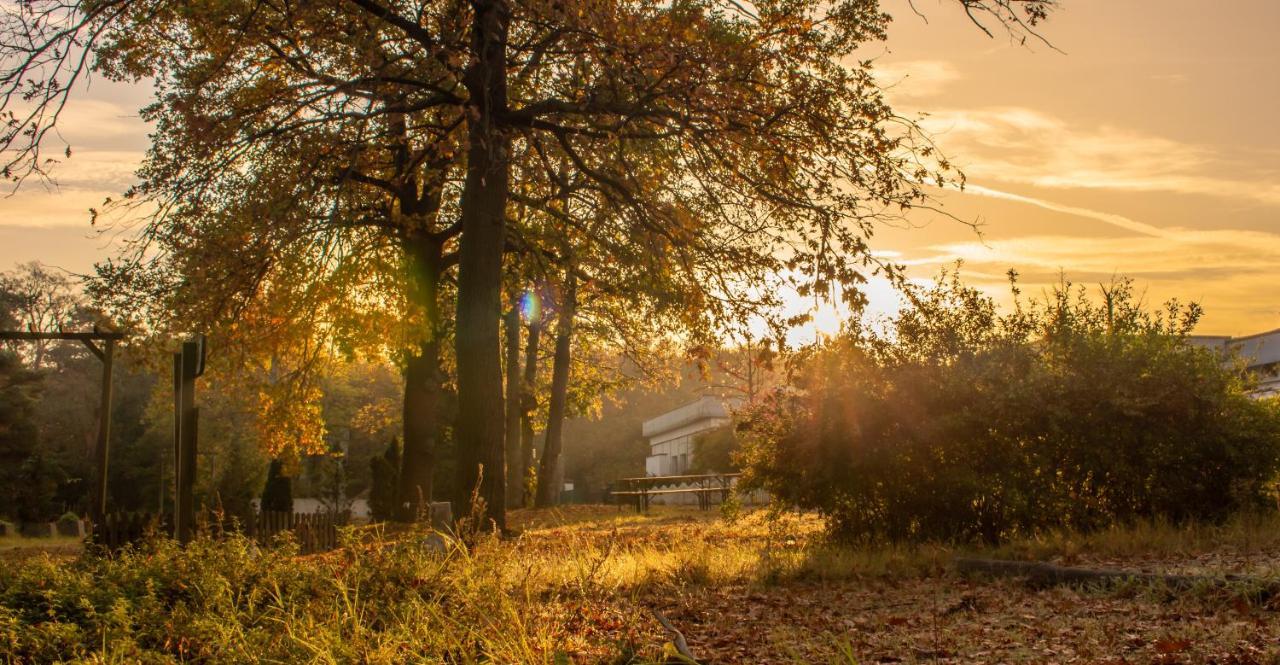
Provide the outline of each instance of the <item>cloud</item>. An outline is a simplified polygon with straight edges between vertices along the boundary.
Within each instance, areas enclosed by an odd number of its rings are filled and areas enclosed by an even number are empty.
[[[1280,206],[1280,165],[1259,167],[1255,159],[1240,163],[1217,151],[1132,130],[1105,126],[1085,129],[1049,114],[1023,106],[932,112],[921,124],[934,135],[947,152],[957,155],[970,179],[1053,188],[1085,188],[1142,192],[1170,192],[1246,200],[1269,206]]]
[[[58,122],[58,134],[73,145],[84,144],[98,148],[117,141],[123,140],[140,149],[146,148],[149,125],[138,116],[137,110],[105,100],[88,98],[78,98],[69,102],[60,115]]]
[[[948,86],[961,78],[961,74],[954,64],[941,60],[913,60],[900,62],[886,61],[877,61],[874,66],[873,74],[877,82],[885,89],[886,93],[895,103],[905,101],[937,96]]]
[[[1121,275],[1134,278],[1142,288],[1150,290],[1150,302],[1159,302],[1174,297],[1201,301],[1208,310],[1204,328],[1239,334],[1274,328],[1280,321],[1280,303],[1274,295],[1275,268],[1280,264],[1280,233],[1234,229],[1200,229],[1157,226],[1115,214],[1007,192],[980,186],[967,188],[969,194],[1007,200],[1052,211],[1095,220],[1131,232],[1125,235],[1097,237],[1044,233],[988,240],[931,244],[905,256],[898,261],[921,274],[962,260],[965,277],[985,286],[986,291],[1006,301],[1005,272],[1012,267],[1018,270],[1027,286],[1051,284],[1063,274],[1072,281],[1093,284]]]
[[[117,195],[136,182],[135,173],[144,156],[143,152],[90,150],[82,152],[73,152],[70,158],[59,155],[56,163],[42,165],[50,180],[44,183],[34,176],[22,185],[17,196],[37,191],[62,192],[70,193],[107,191]]]

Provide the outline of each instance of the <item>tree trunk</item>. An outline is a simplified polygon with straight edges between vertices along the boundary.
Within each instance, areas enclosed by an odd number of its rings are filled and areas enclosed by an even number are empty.
[[[415,237],[407,241],[405,248],[412,272],[413,293],[423,310],[426,327],[425,340],[419,344],[417,353],[406,362],[402,420],[404,441],[398,485],[399,505],[396,518],[405,521],[413,521],[426,516],[426,506],[432,498],[436,440],[438,428],[443,378],[441,363],[439,288],[443,248],[439,242],[426,237]]]
[[[530,507],[535,502],[531,492],[536,485],[536,468],[533,418],[537,408],[536,391],[537,364],[541,332],[541,321],[532,319],[529,324],[525,352],[524,377],[522,385],[520,407],[521,451],[520,462],[522,466],[521,501],[522,507]]]
[[[562,485],[559,473],[562,431],[566,408],[571,352],[572,326],[576,308],[576,279],[569,273],[562,295],[557,326],[551,391],[545,444],[538,477],[536,506],[547,507],[558,504]]]
[[[506,351],[506,401],[505,434],[506,458],[506,504],[508,508],[519,508],[522,502],[523,470],[524,464],[521,453],[521,424],[520,325],[520,310],[513,299],[513,305],[505,317]]]
[[[459,251],[456,350],[459,413],[456,421],[457,471],[454,502],[455,515],[469,515],[471,492],[476,489],[485,506],[476,506],[480,520],[492,519],[499,528],[505,528],[504,417],[499,325],[501,301],[500,295],[510,164],[509,139],[498,124],[506,111],[506,45],[510,12],[504,0],[476,0],[473,4],[472,59],[463,79],[468,91],[468,161],[461,199],[461,236]]]

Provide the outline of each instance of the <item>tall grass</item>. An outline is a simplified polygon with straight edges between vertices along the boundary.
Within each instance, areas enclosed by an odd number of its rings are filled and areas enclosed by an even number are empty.
[[[493,542],[471,549],[449,539],[443,553],[423,544],[418,536],[357,544],[326,556],[298,557],[294,547],[265,550],[233,535],[224,540],[197,540],[185,550],[164,539],[110,558],[87,556],[69,562],[41,556],[0,574],[0,662],[36,662],[79,660],[102,662],[306,662],[321,663],[486,662],[555,663],[574,653],[594,654],[593,660],[631,659],[636,645],[618,642],[614,630],[595,630],[592,621],[639,622],[622,609],[611,615],[577,599],[571,612],[563,602],[534,593],[512,593],[518,586]]]
[[[956,549],[942,545],[852,547],[828,542],[821,519],[811,515],[757,511],[732,520],[670,508],[643,516],[579,509],[560,512],[517,512],[512,521],[524,527],[523,535],[510,541],[479,534],[468,544],[445,537],[443,551],[430,545],[422,532],[385,533],[376,528],[347,531],[344,549],[303,558],[287,539],[278,548],[261,548],[243,538],[201,539],[184,549],[165,539],[112,557],[33,556],[0,567],[0,662],[240,662],[386,663],[419,662],[476,663],[644,662],[661,657],[662,630],[644,609],[697,588],[724,585],[785,585],[800,582],[924,577],[945,574]],[[1219,525],[1146,523],[1087,534],[1057,532],[968,554],[1021,559],[1194,557],[1205,552],[1237,561],[1256,553],[1260,561],[1280,562],[1280,517],[1273,514],[1242,515]]]

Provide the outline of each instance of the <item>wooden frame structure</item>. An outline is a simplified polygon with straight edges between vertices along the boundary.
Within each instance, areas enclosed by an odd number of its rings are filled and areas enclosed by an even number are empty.
[[[68,332],[0,331],[0,341],[80,341],[103,363],[98,431],[95,453],[96,463],[96,474],[93,494],[91,498],[90,517],[93,524],[102,524],[106,514],[109,451],[109,438],[111,422],[113,359],[116,342],[126,337],[123,333],[99,331],[96,327],[92,332]]]

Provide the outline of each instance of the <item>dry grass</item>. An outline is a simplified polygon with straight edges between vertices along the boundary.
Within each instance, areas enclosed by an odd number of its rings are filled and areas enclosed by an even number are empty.
[[[646,516],[604,507],[573,506],[550,511],[515,511],[510,518],[520,535],[510,540],[481,535],[470,548],[453,541],[444,556],[421,547],[421,533],[367,527],[352,533],[348,549],[310,557],[258,552],[248,543],[206,544],[186,552],[171,547],[103,563],[39,556],[23,560],[0,584],[0,660],[11,660],[22,644],[38,644],[61,657],[127,661],[145,655],[153,660],[363,662],[653,662],[663,660],[664,632],[649,612],[659,609],[681,629],[701,662],[787,663],[950,662],[1165,662],[1280,663],[1280,622],[1273,608],[1235,587],[1208,586],[1185,593],[1133,585],[1107,589],[1030,589],[1014,580],[961,579],[948,566],[957,549],[941,545],[849,547],[826,542],[821,520],[809,514],[748,512],[733,519],[689,509],[659,507]],[[1054,534],[968,554],[1150,570],[1275,575],[1280,557],[1280,517],[1250,515],[1218,526],[1150,524],[1092,534]]]

